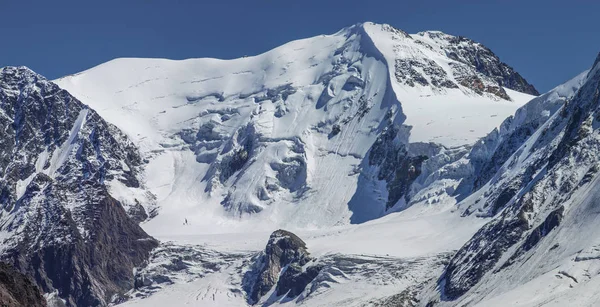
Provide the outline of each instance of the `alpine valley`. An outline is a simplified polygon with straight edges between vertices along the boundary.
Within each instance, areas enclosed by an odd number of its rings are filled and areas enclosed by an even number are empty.
[[[489,49],[468,38],[432,31],[409,34],[390,26],[366,22],[349,27],[334,34],[293,41],[263,54],[230,60],[204,58],[184,60],[121,58],[51,82],[25,67],[0,68],[0,293],[0,303],[13,306],[591,306],[600,302],[600,188],[600,55],[588,70],[543,95]]]

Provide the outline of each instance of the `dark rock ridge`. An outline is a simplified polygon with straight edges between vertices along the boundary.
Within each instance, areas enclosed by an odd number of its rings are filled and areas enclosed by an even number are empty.
[[[20,306],[43,307],[47,305],[46,300],[37,286],[26,276],[7,264],[0,262],[0,306]]]
[[[309,283],[318,275],[323,266],[316,264],[309,264],[314,260],[307,251],[305,242],[293,233],[283,230],[277,230],[271,234],[267,245],[264,252],[259,255],[256,259],[252,269],[245,274],[243,283],[250,304],[255,304],[276,285],[274,293],[275,297],[285,296],[289,298],[294,298],[301,294]]]
[[[0,128],[4,133],[0,135],[0,177],[0,230],[8,235],[1,243],[0,258],[11,263],[20,271],[30,274],[42,290],[47,293],[56,291],[71,306],[103,306],[133,287],[133,268],[142,265],[157,242],[143,231],[127,214],[121,203],[108,193],[107,183],[116,180],[128,187],[140,187],[139,173],[143,162],[136,147],[115,127],[105,122],[99,115],[53,83],[24,67],[8,67],[0,70]],[[136,214],[143,217],[145,210],[138,205]]]

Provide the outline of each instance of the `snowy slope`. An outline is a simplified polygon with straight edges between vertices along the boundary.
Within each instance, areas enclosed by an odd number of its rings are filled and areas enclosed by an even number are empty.
[[[420,217],[410,209],[401,213],[394,213],[379,219],[358,225],[348,225],[316,230],[293,230],[306,242],[311,255],[327,266],[311,285],[307,287],[305,295],[296,300],[284,300],[274,304],[286,306],[300,305],[307,306],[363,306],[369,302],[377,302],[407,290],[414,291],[428,280],[437,278],[452,252],[457,249],[483,224],[483,220],[472,217],[462,218],[456,215],[438,214]],[[145,294],[126,302],[122,306],[153,306],[168,303],[177,306],[193,305],[204,306],[249,306],[245,294],[241,291],[243,274],[247,271],[253,255],[265,248],[270,232],[249,232],[242,233],[202,234],[192,234],[162,238],[170,242],[164,247],[173,251],[171,256],[162,255],[151,261],[151,266],[160,268],[144,270],[154,272],[148,276],[169,276],[173,283],[156,282],[152,285],[156,287],[150,296]],[[173,263],[178,257],[185,259],[186,269],[171,273],[165,264]],[[201,260],[194,264],[194,253],[182,251],[191,247],[201,252]],[[205,267],[214,267],[218,268],[209,272]]]
[[[437,32],[426,32],[411,36],[390,26],[365,23],[346,28],[335,34],[294,41],[260,55],[233,60],[199,59],[176,61],[157,59],[117,59],[81,73],[56,80],[58,84],[89,105],[110,122],[122,129],[139,147],[149,163],[146,167],[146,185],[157,198],[160,209],[158,216],[144,226],[155,235],[166,235],[189,232],[189,228],[179,227],[186,217],[198,232],[220,232],[244,224],[271,230],[276,226],[318,227],[372,219],[381,216],[391,207],[402,207],[408,194],[405,184],[400,189],[393,174],[383,174],[375,161],[391,161],[388,153],[407,149],[406,159],[424,152],[436,153],[444,148],[471,144],[497,126],[532,96],[508,89],[500,85],[531,93],[538,93],[516,73],[477,43]],[[368,157],[371,147],[382,131],[396,131],[386,157]],[[487,64],[479,68],[462,55],[452,52],[451,47],[464,46],[483,56],[476,61]],[[134,194],[116,183],[112,190],[120,199],[130,202]],[[431,141],[438,145],[409,146]]]

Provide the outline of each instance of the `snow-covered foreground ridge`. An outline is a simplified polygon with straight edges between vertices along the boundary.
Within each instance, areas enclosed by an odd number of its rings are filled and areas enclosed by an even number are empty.
[[[276,225],[292,227],[318,227],[362,222],[408,206],[417,194],[436,182],[433,193],[455,189],[457,181],[438,184],[440,167],[465,155],[469,146],[495,128],[508,116],[538,92],[485,47],[467,39],[433,31],[411,35],[386,25],[366,23],[346,28],[337,33],[294,41],[260,55],[233,60],[197,59],[178,61],[155,59],[118,59],[55,81],[127,134],[139,147],[146,161],[146,187],[157,198],[158,216],[144,226],[155,235],[169,235],[190,230],[180,226],[186,218],[194,227],[219,232],[218,224],[228,229],[246,223],[272,230]],[[140,191],[132,191],[115,181],[110,191],[124,203],[145,202]]]

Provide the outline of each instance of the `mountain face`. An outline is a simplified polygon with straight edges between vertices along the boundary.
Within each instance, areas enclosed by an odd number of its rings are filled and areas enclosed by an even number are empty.
[[[366,23],[350,27],[335,34],[295,41],[258,56],[233,60],[197,59],[178,61],[143,59],[118,59],[81,73],[56,80],[59,85],[99,112],[106,119],[118,127],[140,147],[143,158],[149,160],[146,170],[147,185],[157,197],[159,214],[146,225],[165,235],[185,232],[184,219],[193,220],[195,225],[214,226],[214,220],[243,218],[252,221],[260,220],[271,226],[284,225],[303,227],[360,223],[409,206],[413,195],[419,192],[413,185],[449,159],[457,159],[466,153],[469,146],[492,129],[538,91],[486,48],[470,40],[437,32],[427,32],[411,35],[387,25]],[[124,191],[121,201],[133,202]]]
[[[56,85],[24,67],[7,67],[0,70],[0,116],[2,157],[0,161],[0,204],[1,256],[2,260],[11,263],[19,270],[32,276],[45,293],[56,291],[69,305],[86,306],[106,305],[113,297],[130,289],[133,284],[132,268],[141,265],[157,242],[143,231],[134,220],[139,216],[128,216],[123,206],[108,193],[108,182],[115,181],[132,189],[141,189],[140,170],[143,163],[134,145],[114,126],[106,122],[95,112]]]

